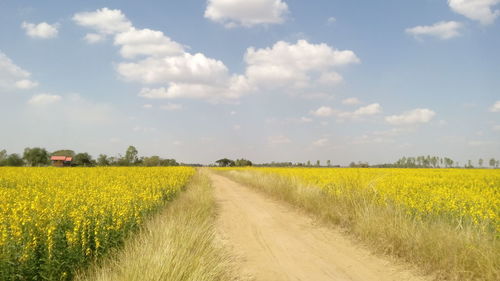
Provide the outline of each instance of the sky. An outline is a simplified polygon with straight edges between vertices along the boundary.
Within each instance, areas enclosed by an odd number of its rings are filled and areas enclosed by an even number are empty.
[[[187,163],[211,163],[220,158],[246,158],[258,163],[274,161],[313,162],[331,160],[332,164],[345,165],[351,162],[390,163],[403,156],[433,155],[455,159],[463,165],[468,160],[500,158],[500,0],[387,0],[383,1],[289,0],[51,1],[0,0],[0,148],[12,153],[21,153],[25,147],[44,147],[50,151],[69,149],[94,155],[105,154],[113,156],[124,153],[129,145],[134,145],[142,156],[157,155]]]

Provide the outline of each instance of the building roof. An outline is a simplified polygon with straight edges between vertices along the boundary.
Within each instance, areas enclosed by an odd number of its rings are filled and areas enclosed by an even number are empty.
[[[51,159],[53,161],[72,161],[72,157],[68,156],[51,156],[50,160]]]

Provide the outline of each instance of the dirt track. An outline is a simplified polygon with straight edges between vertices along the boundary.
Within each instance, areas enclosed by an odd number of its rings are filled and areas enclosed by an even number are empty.
[[[316,225],[311,218],[282,203],[268,198],[264,195],[219,175],[212,174],[211,178],[214,184],[219,216],[218,221],[218,229],[223,241],[231,250],[236,259],[236,263],[243,280],[275,281],[286,280],[307,280],[314,281],[331,280],[342,281],[346,280],[363,281],[408,281],[427,280],[421,277],[417,277],[410,272],[388,261],[371,255],[367,251],[356,246],[342,235],[334,230]]]

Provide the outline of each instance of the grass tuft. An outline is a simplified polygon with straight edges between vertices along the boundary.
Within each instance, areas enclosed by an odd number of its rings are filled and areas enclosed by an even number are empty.
[[[198,281],[233,280],[230,261],[221,246],[217,245],[215,241],[215,203],[211,183],[204,171],[200,170],[193,177],[185,192],[167,206],[165,210],[153,218],[135,235],[126,241],[123,248],[112,254],[99,264],[95,264],[84,272],[80,272],[75,280],[80,281],[151,281],[156,280],[181,281]]]

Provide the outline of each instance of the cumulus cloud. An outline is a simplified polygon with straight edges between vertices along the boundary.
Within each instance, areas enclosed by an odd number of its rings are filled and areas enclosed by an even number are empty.
[[[421,123],[427,123],[432,120],[432,119],[436,114],[433,110],[418,108],[413,110],[405,112],[400,115],[396,115],[388,116],[384,119],[390,124],[395,125],[409,125]]]
[[[343,100],[342,99],[342,104],[347,105],[356,105],[361,103],[361,102],[358,98],[354,97],[350,97],[352,98],[347,98]]]
[[[279,24],[284,22],[285,18],[284,18],[288,11],[288,5],[281,0],[254,0],[250,1],[246,0],[234,0],[230,1],[226,0],[208,0],[207,6],[204,14],[205,18],[209,19],[215,22],[223,24],[227,27],[233,27],[238,26],[251,27],[256,25],[269,24]]]
[[[114,45],[120,47],[120,54],[128,60],[117,64],[116,71],[125,81],[138,82],[144,86],[139,96],[152,99],[159,98],[183,98],[204,99],[213,102],[222,102],[233,101],[248,93],[266,90],[299,90],[304,93],[319,92],[318,87],[331,87],[343,81],[342,77],[336,70],[342,66],[361,62],[355,53],[349,50],[337,50],[325,44],[313,44],[301,39],[295,44],[279,41],[271,47],[262,49],[248,48],[244,58],[246,64],[245,73],[240,75],[231,73],[223,62],[200,53],[193,54],[186,51],[184,46],[168,37],[163,32],[149,29],[136,29],[121,11],[104,8],[93,12],[78,13],[73,18],[76,23],[94,30],[98,36],[87,41],[91,42],[101,40],[101,35],[114,35]],[[110,28],[109,24],[117,26]]]
[[[118,33],[127,31],[132,28],[132,24],[125,16],[121,11],[116,9],[112,10],[107,8],[103,8],[97,10],[93,12],[83,12],[75,14],[72,19],[79,25],[96,30],[99,33],[105,35],[112,35]]]
[[[499,3],[500,5],[500,0],[448,0],[448,4],[453,11],[466,17],[472,20],[479,21],[481,24],[486,25],[492,24],[495,20],[500,14],[500,10],[495,8]]]
[[[345,119],[358,119],[365,116],[375,115],[382,112],[382,108],[379,103],[374,103],[369,105],[361,107],[352,112],[346,111],[342,111],[336,110],[330,107],[323,106],[312,112],[311,113],[316,116],[321,117],[327,117],[334,116],[342,120]]]
[[[30,89],[36,87],[39,83],[30,80],[31,74],[27,71],[16,65],[7,55],[0,51],[0,89]]]
[[[337,111],[330,107],[326,106],[321,106],[321,107],[317,109],[312,112],[311,113],[316,116],[321,117],[326,117],[333,116]]]
[[[136,62],[132,62],[120,63],[117,68],[119,74],[128,81],[137,81],[146,84],[150,84],[170,82],[185,83],[201,83],[208,84],[226,79],[228,75],[228,70],[224,63],[218,60],[208,58],[204,55],[200,53],[194,55],[186,53],[180,56],[168,56],[159,58],[153,57],[149,57],[143,60]]]
[[[138,30],[132,27],[130,30],[117,34],[113,44],[121,46],[120,53],[124,58],[133,58],[139,55],[160,56],[169,56],[180,55],[184,53],[184,49],[182,45],[172,40],[163,34],[163,32],[149,29],[142,29]]]
[[[26,32],[27,35],[33,38],[37,38],[46,39],[53,38],[57,37],[58,33],[58,24],[52,24],[52,25],[45,22],[42,22],[38,24],[29,23],[27,22],[23,22],[21,26]]]
[[[269,143],[272,144],[276,145],[279,144],[284,144],[291,143],[291,141],[288,137],[281,135],[277,135],[279,136],[270,136],[268,139]]]
[[[84,39],[87,43],[92,44],[98,43],[103,41],[106,39],[105,35],[96,33],[89,33],[85,35]]]
[[[343,77],[339,74],[336,72],[325,72],[324,74],[323,72],[318,80],[318,82],[324,85],[330,86],[334,86],[341,83],[343,81]]]
[[[182,98],[205,99],[212,101],[234,100],[244,94],[248,89],[248,84],[243,76],[230,74],[226,66],[222,61],[210,58],[201,53],[192,54],[186,51],[183,45],[173,40],[160,31],[149,29],[136,29],[120,10],[112,10],[104,8],[92,12],[76,13],[72,19],[79,25],[93,29],[96,33],[89,33],[86,37],[88,42],[97,42],[102,40],[103,36],[114,36],[114,45],[119,47],[121,56],[130,60],[125,62],[118,63],[116,69],[119,75],[126,81],[138,82],[146,86],[140,91],[139,96],[152,99],[166,99]]]
[[[361,107],[357,109],[357,110],[353,112],[354,117],[355,116],[374,115],[382,112],[382,108],[381,108],[380,104],[376,103]]]
[[[498,101],[497,101],[490,107],[490,111],[493,112],[500,112],[500,100]]]
[[[411,28],[406,28],[405,32],[412,35],[416,38],[420,38],[420,36],[432,36],[444,40],[450,39],[456,37],[460,35],[460,31],[463,25],[460,22],[450,21],[446,22],[442,21],[429,26],[418,26]]]
[[[320,82],[325,82],[331,84],[336,84],[342,81],[342,77],[337,73],[332,71],[332,69],[351,64],[361,62],[354,52],[349,50],[338,50],[331,47],[326,44],[312,44],[304,40],[300,40],[295,44],[291,44],[283,41],[279,41],[269,48],[257,49],[252,47],[247,49],[245,56],[245,62],[247,63],[246,76],[249,82],[257,88],[276,88],[285,87],[304,88],[310,85],[310,81],[315,77],[318,77]]]
[[[53,104],[58,102],[62,100],[62,97],[58,95],[44,94],[46,93],[42,94],[38,94],[33,96],[28,102],[28,104],[38,106],[43,106]]]

